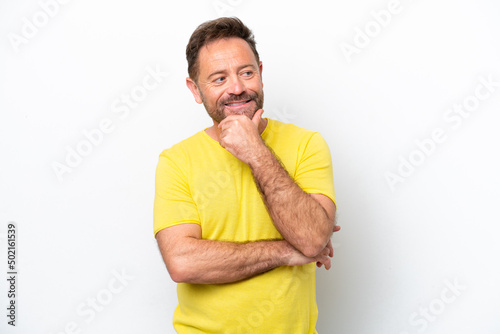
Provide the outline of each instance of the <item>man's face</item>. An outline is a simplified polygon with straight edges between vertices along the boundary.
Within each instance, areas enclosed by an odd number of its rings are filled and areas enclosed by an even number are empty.
[[[229,115],[246,115],[251,119],[256,111],[263,108],[263,103],[262,64],[257,64],[256,58],[247,42],[239,38],[230,38],[212,42],[201,49],[198,56],[199,68],[199,76],[196,84],[188,77],[188,85],[198,103],[203,103],[210,117],[219,123]]]

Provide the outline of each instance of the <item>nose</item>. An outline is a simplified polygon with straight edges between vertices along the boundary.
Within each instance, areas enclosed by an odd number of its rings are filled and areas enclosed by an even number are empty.
[[[230,94],[235,95],[239,95],[245,91],[245,87],[243,82],[242,81],[238,76],[233,76],[235,77],[231,77],[228,83],[229,84],[228,86],[227,93]]]

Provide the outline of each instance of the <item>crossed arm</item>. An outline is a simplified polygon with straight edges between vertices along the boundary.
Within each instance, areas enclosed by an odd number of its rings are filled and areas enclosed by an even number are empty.
[[[293,266],[316,262],[319,267],[324,265],[327,270],[331,265],[330,258],[334,255],[330,239],[332,233],[340,228],[334,226],[335,205],[331,199],[321,194],[307,194],[292,180],[271,151],[264,144],[258,131],[258,126],[263,111],[259,110],[251,120],[245,116],[229,116],[219,124],[221,145],[236,157],[249,165],[274,224],[285,240],[268,240],[240,243],[207,240],[201,239],[201,227],[196,224],[185,224],[174,226],[161,230],[156,236],[161,253],[172,279],[177,282],[208,284],[230,283],[249,278],[283,265]]]
[[[306,257],[285,240],[269,240],[241,243],[206,240],[201,238],[201,230],[198,224],[182,224],[163,229],[157,233],[158,244],[171,278],[178,283],[183,282],[201,284],[218,284],[235,282],[249,278],[283,265],[293,266],[315,262],[330,269],[330,257],[334,255],[331,246],[325,248],[313,258]]]

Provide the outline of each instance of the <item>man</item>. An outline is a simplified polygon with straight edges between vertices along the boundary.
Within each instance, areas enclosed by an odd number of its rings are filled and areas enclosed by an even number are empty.
[[[174,313],[174,327],[178,333],[271,333],[275,334],[316,333],[317,310],[315,292],[315,265],[330,269],[333,251],[330,239],[333,232],[339,229],[334,223],[335,209],[331,159],[327,144],[318,133],[262,117],[263,99],[262,69],[252,32],[237,18],[221,18],[201,24],[192,35],[186,50],[189,76],[186,82],[197,103],[203,103],[213,122],[212,126],[162,152],[157,166],[154,217],[154,230],[160,250],[171,278],[178,283],[178,306]]]

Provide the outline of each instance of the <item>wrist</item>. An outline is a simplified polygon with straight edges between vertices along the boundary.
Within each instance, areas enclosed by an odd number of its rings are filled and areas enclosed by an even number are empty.
[[[296,250],[288,241],[284,240],[280,241],[279,240],[280,246],[280,252],[279,257],[280,265],[284,265],[288,266],[292,265],[292,260],[297,251]]]
[[[252,171],[258,170],[261,169],[266,166],[270,164],[269,163],[274,157],[273,153],[270,150],[265,144],[263,141],[254,152],[253,158],[250,160],[248,164]]]

